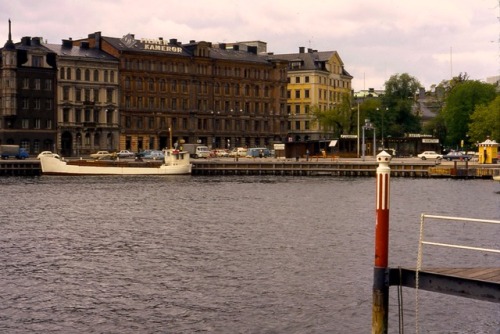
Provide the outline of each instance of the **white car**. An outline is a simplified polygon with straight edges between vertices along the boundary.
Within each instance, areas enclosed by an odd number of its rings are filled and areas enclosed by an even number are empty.
[[[118,152],[117,155],[120,158],[126,158],[135,157],[135,153],[132,152],[128,150],[122,150]]]
[[[425,151],[420,154],[417,155],[417,157],[423,160],[430,159],[442,159],[443,157],[443,155],[441,154],[439,154],[434,151]]]
[[[91,158],[98,159],[102,159],[109,158],[113,155],[110,152],[106,151],[98,151],[97,153],[91,154],[90,155]]]
[[[38,154],[37,159],[39,159],[43,156],[56,156],[57,154],[50,151],[42,151],[42,152]]]

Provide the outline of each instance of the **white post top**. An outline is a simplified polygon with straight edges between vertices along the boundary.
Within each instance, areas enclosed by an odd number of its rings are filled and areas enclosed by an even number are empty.
[[[388,153],[385,151],[383,151],[377,155],[377,161],[379,162],[379,166],[388,167],[389,164],[392,158],[392,156]]]

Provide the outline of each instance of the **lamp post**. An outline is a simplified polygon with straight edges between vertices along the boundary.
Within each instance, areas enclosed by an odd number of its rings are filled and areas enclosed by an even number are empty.
[[[365,119],[365,124],[362,128],[362,160],[365,161],[366,144],[365,143],[365,130],[373,130],[373,152],[374,158],[376,155],[376,139],[375,128],[369,119]]]
[[[382,116],[381,129],[381,140],[382,148],[386,149],[385,148],[384,137],[384,115],[386,110],[387,112],[389,108],[387,107],[384,109],[383,107],[382,109],[376,108],[377,111],[381,111]]]
[[[360,106],[358,101],[357,106],[357,156],[359,159],[360,153]]]

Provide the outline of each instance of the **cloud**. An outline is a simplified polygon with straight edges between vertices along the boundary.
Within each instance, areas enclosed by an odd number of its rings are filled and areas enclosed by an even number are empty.
[[[59,43],[64,38],[84,38],[90,33],[100,31],[106,36],[120,37],[128,33],[133,33],[139,38],[176,38],[184,43],[190,40],[217,42],[260,40],[268,43],[268,51],[279,54],[297,52],[300,46],[324,51],[335,50],[340,54],[347,71],[354,75],[353,83],[354,89],[373,88],[383,88],[384,82],[393,74],[406,72],[420,80],[426,87],[449,78],[451,65],[449,55],[452,47],[454,73],[467,72],[473,78],[483,79],[500,73],[499,36],[500,22],[497,18],[500,14],[498,0],[437,0],[406,1],[386,0],[372,1],[354,0],[343,2],[327,0],[308,1],[268,0],[239,1],[229,0],[193,0],[180,2],[171,0],[151,0],[140,2],[129,0],[50,0],[44,1],[25,0],[0,3],[0,24],[7,39],[7,21],[9,17],[13,20],[13,37],[16,41],[25,36],[41,36],[53,43]]]

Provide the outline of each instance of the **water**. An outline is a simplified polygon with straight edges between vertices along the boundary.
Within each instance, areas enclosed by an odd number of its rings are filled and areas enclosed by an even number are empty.
[[[35,178],[0,178],[0,333],[367,333],[371,332],[375,182],[373,178],[287,177],[266,176],[230,177],[41,177]],[[390,265],[415,267],[420,214],[452,215],[500,220],[500,184],[488,180],[413,179],[391,178]],[[403,292],[405,333],[414,333],[418,316],[420,333],[500,333],[500,306],[496,304],[420,291],[416,304],[415,290],[404,288]],[[451,255],[434,250],[425,255],[426,264],[440,265],[464,259],[468,265],[500,266],[499,255]],[[469,231],[465,239],[500,247],[498,227]],[[391,287],[389,333],[398,333],[397,289]],[[462,233],[466,226],[461,225],[445,232],[451,235]]]

